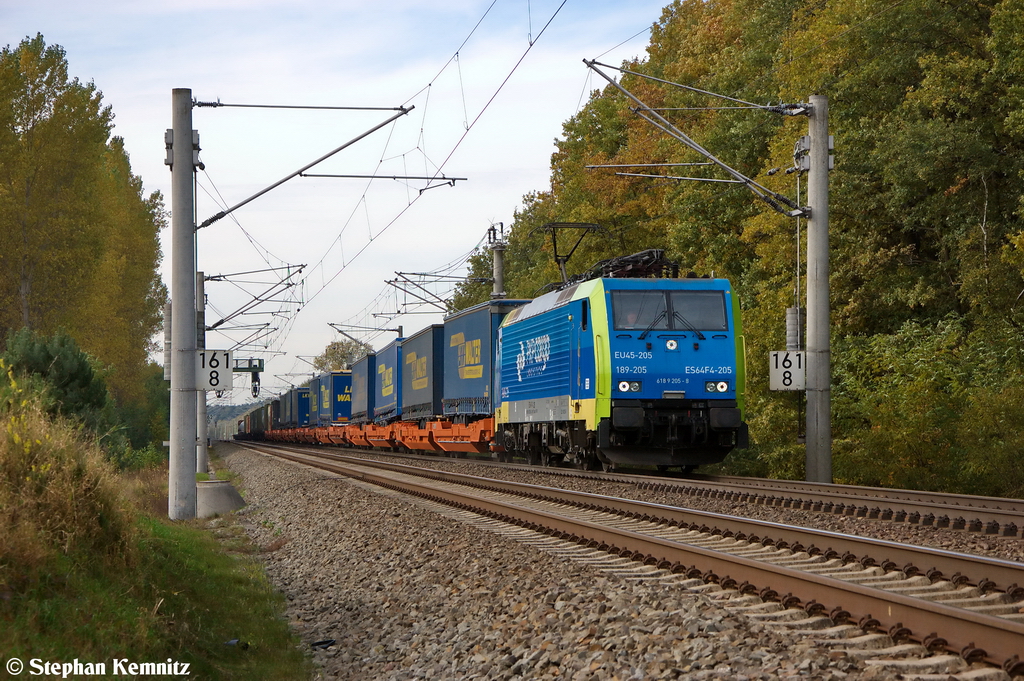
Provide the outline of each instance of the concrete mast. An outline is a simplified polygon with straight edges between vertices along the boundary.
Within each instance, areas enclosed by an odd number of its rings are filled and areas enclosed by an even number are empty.
[[[190,89],[178,88],[172,91],[172,128],[170,132],[172,185],[171,189],[172,229],[171,280],[172,318],[170,438],[168,493],[168,517],[173,520],[196,518],[196,489],[197,385],[195,363],[196,346],[195,263],[195,233],[193,188],[192,99]]]
[[[828,220],[829,212],[828,176],[830,163],[828,121],[828,99],[824,96],[810,96],[808,195],[809,216],[807,244],[807,329],[806,340],[807,354],[806,477],[808,481],[832,483],[830,407],[830,312]]]

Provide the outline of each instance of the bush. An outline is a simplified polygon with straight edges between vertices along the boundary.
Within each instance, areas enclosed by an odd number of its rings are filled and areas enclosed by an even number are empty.
[[[125,442],[119,447],[108,447],[109,459],[119,471],[139,471],[144,469],[158,466],[167,460],[167,453],[161,449],[159,449],[152,443],[142,448],[133,448],[129,442]]]
[[[3,360],[24,391],[38,396],[38,403],[47,414],[73,420],[95,434],[112,462],[121,470],[135,470],[164,461],[166,456],[159,447],[167,432],[165,403],[169,402],[161,368],[152,364],[146,379],[147,401],[119,408],[110,395],[101,372],[91,357],[79,348],[75,341],[62,331],[47,339],[24,327],[16,333],[9,334]]]
[[[42,337],[27,327],[8,335],[7,346],[3,358],[15,377],[35,377],[41,381],[46,393],[43,403],[49,413],[75,419],[81,422],[94,432],[100,433],[112,423],[112,405],[106,384],[90,357],[63,331],[49,338]]]
[[[1021,332],[995,321],[982,328],[970,329],[963,320],[952,316],[933,324],[907,323],[894,334],[842,339],[836,343],[833,386],[834,436],[834,473],[837,481],[866,485],[1017,497],[1024,491],[1018,453],[1024,444],[1020,426],[1024,423],[1024,388],[1020,366]]]
[[[82,438],[79,429],[63,421],[52,423],[37,399],[28,395],[10,374],[7,385],[0,386],[0,507],[0,589],[17,589],[39,579],[63,556],[86,555],[126,566],[133,562],[133,519],[129,508],[119,495],[113,476],[113,470],[99,446]]]

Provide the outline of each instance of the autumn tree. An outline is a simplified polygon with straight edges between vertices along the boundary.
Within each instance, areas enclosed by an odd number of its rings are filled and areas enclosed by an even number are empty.
[[[329,343],[321,354],[314,358],[313,365],[319,372],[328,372],[349,369],[354,362],[373,351],[372,346],[352,339],[344,339]]]
[[[0,316],[5,328],[28,327],[45,333],[57,329],[74,316],[77,296],[68,295],[87,286],[93,265],[100,210],[94,198],[113,117],[93,85],[69,79],[64,52],[56,46],[46,47],[41,36],[23,41],[18,48],[0,51],[0,239],[0,278]]]
[[[47,336],[62,328],[107,369],[107,381],[121,403],[141,398],[150,339],[159,324],[159,311],[166,293],[157,273],[160,257],[157,233],[165,221],[160,193],[144,197],[141,179],[132,174],[122,140],[111,136],[113,114],[94,85],[69,76],[65,52],[58,46],[47,46],[40,34],[0,51],[0,325],[7,329],[27,328]]]

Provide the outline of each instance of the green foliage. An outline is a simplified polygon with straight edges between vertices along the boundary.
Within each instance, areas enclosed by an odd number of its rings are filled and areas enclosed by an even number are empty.
[[[169,398],[160,366],[151,365],[148,380],[149,399],[141,403],[118,407],[110,396],[103,376],[94,359],[81,350],[71,337],[61,331],[48,339],[24,327],[8,336],[6,352],[0,358],[3,365],[10,370],[11,379],[20,382],[22,392],[37,399],[48,415],[67,419],[88,429],[105,449],[109,458],[119,470],[134,470],[162,463],[167,457],[160,444],[166,437],[169,420]]]
[[[313,359],[313,365],[319,372],[328,372],[349,369],[355,361],[373,351],[372,346],[350,339],[345,339],[331,342],[320,355]]]
[[[138,471],[159,466],[166,462],[168,457],[166,450],[151,443],[140,449],[133,448],[130,442],[124,442],[121,446],[114,448],[109,448],[109,458],[119,471]]]
[[[450,313],[465,309],[475,304],[489,299],[493,288],[492,284],[477,281],[481,279],[490,279],[493,273],[492,253],[488,250],[479,250],[470,256],[468,263],[468,280],[458,284],[452,297],[448,302],[448,312]]]
[[[151,362],[140,375],[142,399],[135,401],[118,401],[116,405],[116,420],[123,428],[123,435],[132,448],[144,450],[151,446],[158,447],[169,438],[170,395],[167,382],[163,379],[163,366]]]
[[[108,391],[104,380],[97,371],[90,359],[66,333],[60,332],[49,338],[43,338],[26,327],[17,332],[9,334],[3,360],[15,376],[25,377],[32,376],[42,381],[45,402],[49,405],[49,411],[53,414],[77,420],[96,432],[106,426],[110,416]]]
[[[1020,397],[1024,386],[1020,372],[1024,358],[1020,350],[1024,334],[1008,324],[994,324],[971,332],[961,318],[952,315],[932,325],[909,321],[894,334],[843,339],[834,372],[835,411],[840,432],[857,433],[856,439],[845,446],[842,457],[837,457],[836,478],[862,484],[1007,495],[1020,494],[1024,481],[1010,451],[1023,443],[1018,426],[1024,419]]]

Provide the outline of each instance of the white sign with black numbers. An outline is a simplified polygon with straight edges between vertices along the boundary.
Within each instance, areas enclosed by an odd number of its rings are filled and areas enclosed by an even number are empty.
[[[770,391],[801,391],[805,389],[805,361],[804,352],[776,351],[770,353]]]
[[[226,350],[196,349],[197,390],[214,391],[228,390],[232,388],[233,352]]]

